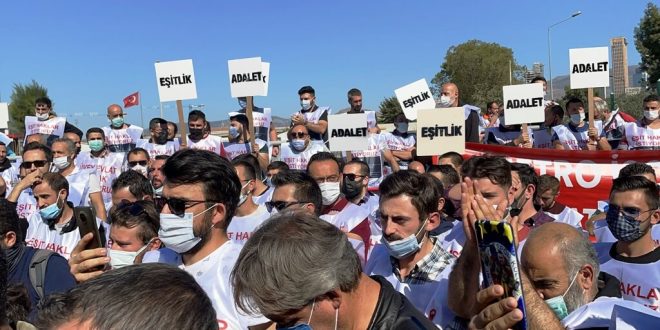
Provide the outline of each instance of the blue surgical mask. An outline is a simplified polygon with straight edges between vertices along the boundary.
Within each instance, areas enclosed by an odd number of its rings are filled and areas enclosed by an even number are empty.
[[[87,142],[91,150],[96,152],[101,150],[104,148],[104,144],[103,140],[92,140]]]
[[[58,193],[58,196],[56,202],[44,208],[39,210],[40,215],[42,219],[47,220],[51,220],[55,219],[61,214],[62,210],[58,205],[60,198]]]
[[[555,314],[560,320],[562,320],[569,315],[569,312],[565,302],[564,297],[571,287],[575,281],[579,273],[576,273],[571,282],[566,290],[562,295],[558,296],[545,300],[545,302],[548,306]]]
[[[645,234],[640,229],[641,222],[637,220],[634,217],[621,213],[618,208],[613,207],[609,207],[606,216],[607,225],[615,238],[620,241],[627,242],[632,242],[637,240]]]
[[[183,218],[174,214],[160,214],[160,228],[158,234],[159,238],[165,245],[167,247],[180,254],[188,252],[193,248],[201,241],[201,237],[196,237],[193,230],[193,219],[198,216],[214,208],[218,204],[216,204],[195,215],[192,213],[184,213]]]
[[[230,126],[229,129],[229,136],[232,138],[237,138],[239,135],[238,129],[236,127]]]
[[[238,103],[241,109],[243,109],[247,107],[247,103],[246,100],[238,98]]]
[[[404,122],[399,122],[401,123],[395,123],[396,130],[400,132],[401,133],[406,133],[408,130],[408,123]]]
[[[577,125],[585,119],[585,113],[583,112],[578,112],[580,113],[570,115],[570,119],[573,124],[576,125]]]
[[[114,117],[116,118],[112,118],[111,121],[113,127],[118,128],[122,127],[124,124],[124,118],[122,117]]]
[[[396,259],[400,259],[408,256],[420,250],[421,246],[421,241],[418,241],[417,237],[423,230],[425,226],[428,219],[428,217],[422,224],[421,228],[419,230],[416,234],[412,234],[406,238],[397,241],[391,242],[386,240],[385,236],[381,237],[381,241],[387,249],[390,255]]]
[[[273,177],[267,177],[265,181],[265,184],[270,187],[273,187],[272,178]]]
[[[293,139],[291,142],[291,147],[297,151],[301,151],[304,150],[305,146],[305,140],[303,139]]]

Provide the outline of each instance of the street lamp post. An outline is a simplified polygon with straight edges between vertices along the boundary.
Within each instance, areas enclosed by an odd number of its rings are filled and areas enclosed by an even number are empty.
[[[548,45],[548,58],[549,76],[551,93],[551,99],[554,100],[552,72],[551,51],[551,37],[550,31],[551,33],[551,28],[562,23],[567,21],[581,14],[581,11],[578,11],[574,13],[569,17],[564,19],[549,26],[547,31]]]

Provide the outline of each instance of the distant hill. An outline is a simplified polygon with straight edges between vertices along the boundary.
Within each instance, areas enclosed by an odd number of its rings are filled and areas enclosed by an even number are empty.
[[[553,83],[554,95],[555,99],[561,99],[564,95],[564,87],[570,85],[570,80],[569,75],[561,75],[553,78]],[[639,69],[639,65],[628,65],[629,81],[630,87],[641,87],[642,74]],[[610,81],[610,87],[612,84]]]

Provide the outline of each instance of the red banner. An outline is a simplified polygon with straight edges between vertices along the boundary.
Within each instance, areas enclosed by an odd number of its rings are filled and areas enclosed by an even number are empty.
[[[548,174],[557,177],[560,182],[560,192],[558,201],[576,210],[586,216],[590,216],[597,208],[597,202],[608,200],[613,178],[618,177],[619,170],[626,165],[633,162],[640,162],[647,163],[655,169],[656,173],[660,173],[660,151],[571,151],[548,149],[531,149],[472,143],[466,143],[465,158],[486,154],[505,156],[511,162],[523,163],[533,166],[539,175]]]

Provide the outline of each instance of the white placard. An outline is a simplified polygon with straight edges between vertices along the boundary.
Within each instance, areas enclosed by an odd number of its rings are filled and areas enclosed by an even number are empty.
[[[569,49],[570,67],[570,88],[573,89],[603,87],[608,87],[610,78],[609,75],[610,66],[609,57],[609,51],[608,47],[596,47],[590,48]]]
[[[230,88],[232,97],[262,96],[266,96],[267,92],[269,75],[270,63],[262,62],[260,57],[252,57],[254,58],[237,59],[228,61],[228,65]]]
[[[8,128],[9,114],[8,103],[0,103],[0,129],[6,129]]]
[[[510,125],[529,123],[543,122],[545,118],[544,110],[545,106],[543,91],[543,85],[535,83],[527,84],[503,86],[503,101],[505,124]]]
[[[25,131],[26,137],[32,135],[36,134],[51,135],[55,135],[59,137],[63,136],[64,129],[66,122],[66,118],[62,117],[56,117],[43,121],[39,121],[37,117],[33,116],[25,116],[24,122],[25,126]]]
[[[367,113],[361,113],[357,114],[346,114],[328,115],[328,127],[329,145],[331,151],[340,151],[367,150],[369,146],[368,142],[367,117]]]
[[[428,85],[425,79],[421,79],[412,83],[399,88],[395,90],[395,94],[399,103],[400,104],[407,119],[412,120],[416,120],[417,116],[417,110],[435,108],[435,102]]]
[[[180,100],[197,99],[196,84],[192,59],[182,60],[155,63],[156,79],[160,100],[160,102],[164,102]]]
[[[451,107],[453,108],[431,109],[421,109],[417,111],[417,155],[424,156],[440,155],[444,153],[452,151],[461,154],[465,152],[465,116],[463,107]]]

